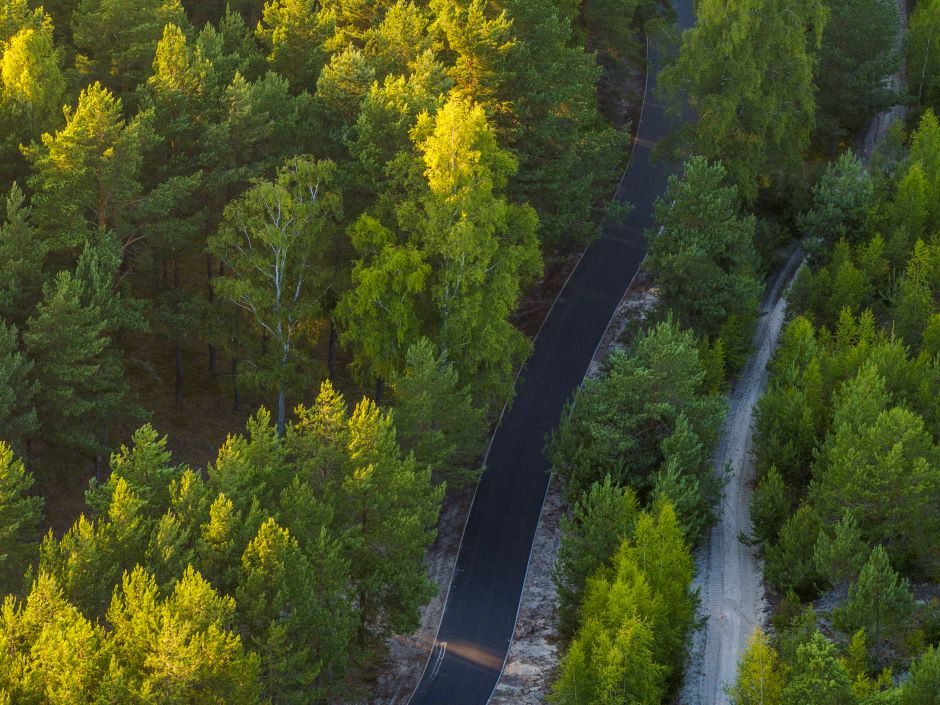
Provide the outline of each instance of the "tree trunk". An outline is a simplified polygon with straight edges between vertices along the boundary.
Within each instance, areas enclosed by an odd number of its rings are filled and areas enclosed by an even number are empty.
[[[377,406],[381,404],[383,400],[384,394],[385,385],[385,381],[383,377],[379,376],[376,380],[376,386],[375,397],[374,401]]]
[[[213,274],[213,264],[211,254],[207,252],[206,256],[208,291],[207,296],[210,306],[214,301],[214,292],[212,284]],[[214,378],[217,370],[216,365],[216,349],[213,343],[208,343],[208,372]]]
[[[281,385],[278,392],[277,409],[277,433],[279,438],[283,438],[286,430],[286,391],[285,386]]]
[[[178,408],[181,405],[183,397],[184,374],[183,373],[182,339],[178,336],[175,341],[175,371],[176,375],[175,386],[175,403]]]
[[[328,377],[331,382],[335,382],[335,363],[337,335],[335,323],[331,317],[330,322],[328,348],[328,357],[327,361],[328,369]]]
[[[240,401],[241,403],[238,381],[238,358],[233,355],[231,359],[231,371],[233,386],[234,407],[232,408],[236,411],[240,411]]]

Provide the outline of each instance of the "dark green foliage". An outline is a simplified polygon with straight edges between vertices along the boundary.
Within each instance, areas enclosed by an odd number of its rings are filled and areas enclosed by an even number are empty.
[[[588,578],[609,562],[625,539],[631,535],[638,510],[636,497],[632,490],[614,486],[609,476],[601,483],[595,483],[574,506],[572,518],[564,517],[562,521],[562,538],[553,574],[559,597],[559,630],[564,638],[570,639],[579,624],[578,614]]]
[[[0,440],[0,588],[4,593],[19,592],[19,583],[26,567],[35,560],[39,536],[39,527],[42,516],[43,498],[28,495],[34,479],[21,462],[15,458],[9,445]]]
[[[774,585],[783,590],[793,590],[802,597],[814,597],[818,592],[820,580],[813,557],[813,550],[823,526],[819,517],[812,507],[802,504],[780,529],[777,544],[765,546],[765,571],[767,579]]]
[[[776,466],[772,466],[759,481],[752,497],[750,510],[754,533],[754,537],[759,541],[765,543],[774,543],[781,528],[791,513],[791,502],[782,478]]]
[[[872,638],[871,645],[878,652],[883,640],[906,632],[914,607],[914,602],[906,580],[900,578],[891,566],[887,553],[882,546],[875,546],[861,571],[856,582],[851,585],[846,603],[835,612],[836,625],[850,633],[862,628]]]
[[[836,162],[828,164],[823,175],[813,189],[813,207],[800,218],[800,225],[805,237],[804,244],[812,254],[823,261],[827,260],[831,246],[843,238],[855,243],[862,241],[868,236],[874,203],[874,183],[864,164],[848,149]]]
[[[721,336],[726,354],[735,354],[742,346],[745,350],[750,340],[750,324],[755,318],[761,285],[757,275],[757,259],[753,244],[755,219],[740,212],[737,187],[727,185],[724,167],[719,163],[710,163],[702,158],[694,158],[685,164],[682,178],[671,176],[666,194],[656,203],[656,219],[662,229],[648,232],[649,250],[646,265],[656,278],[662,303],[672,311],[681,325],[691,328],[701,335],[712,337]],[[742,362],[739,353],[734,361]]]
[[[715,437],[725,406],[719,397],[700,393],[704,374],[693,336],[670,320],[640,335],[628,352],[615,351],[609,358],[607,375],[589,380],[576,398],[572,411],[552,438],[549,447],[555,469],[566,482],[566,493],[575,501],[592,484],[609,474],[615,483],[633,487],[644,497],[653,487],[652,472],[666,460],[660,444],[670,436],[681,415],[704,447],[708,447]]]
[[[472,482],[478,475],[479,462],[485,447],[488,426],[482,410],[474,405],[468,387],[460,388],[455,368],[444,356],[439,355],[430,341],[423,338],[409,348],[406,354],[404,371],[392,382],[394,419],[402,449],[406,452],[412,451],[420,464],[429,466],[437,477],[453,487]]]
[[[817,123],[820,136],[833,142],[844,137],[851,138],[867,125],[871,118],[898,98],[886,85],[887,79],[898,68],[897,35],[899,20],[897,3],[893,0],[849,0],[828,5],[829,14],[824,32],[815,74],[817,90]]]

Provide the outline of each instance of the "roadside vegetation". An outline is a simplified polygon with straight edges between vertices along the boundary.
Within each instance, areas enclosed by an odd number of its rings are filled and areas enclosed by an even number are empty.
[[[940,4],[926,0],[915,2],[903,48],[896,43],[900,17],[894,0],[765,2],[756,13],[748,2],[697,2],[697,26],[683,34],[677,57],[660,75],[661,92],[678,108],[685,100],[697,115],[660,148],[663,153],[686,161],[659,205],[646,266],[654,276],[660,299],[657,315],[611,356],[601,377],[587,380],[548,447],[570,507],[555,573],[560,602],[559,629],[565,644],[551,699],[553,703],[671,702],[681,679],[687,636],[695,621],[690,554],[710,524],[722,486],[709,462],[723,407],[723,392],[747,357],[764,275],[795,240],[808,257],[788,296],[790,315],[758,414],[755,456],[759,480],[752,503],[753,536],[741,535],[760,549],[776,607],[769,627],[754,634],[729,695],[734,705],[935,704],[938,690],[938,617],[940,465],[937,391],[940,386],[940,223],[937,219],[940,147],[930,50]],[[897,125],[865,162],[851,148],[874,114],[900,101],[913,106],[910,132]],[[898,95],[887,80],[906,58],[910,95]],[[651,524],[680,532],[660,535],[654,551],[644,551]],[[657,577],[669,573],[672,583],[665,589]]]
[[[643,61],[636,37],[657,5],[636,0],[599,1],[584,13],[572,2],[456,0],[422,2],[99,0],[0,3],[0,544],[0,703],[311,703],[364,698],[391,635],[412,632],[433,590],[424,563],[446,491],[476,481],[488,431],[532,345],[520,323],[520,303],[541,276],[591,240],[625,161],[630,130],[599,101],[598,84],[610,65],[627,72]]]

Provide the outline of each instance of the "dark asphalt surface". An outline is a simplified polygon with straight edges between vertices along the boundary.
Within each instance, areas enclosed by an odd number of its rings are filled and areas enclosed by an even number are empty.
[[[556,301],[536,339],[534,351],[518,381],[515,400],[495,433],[467,522],[436,642],[410,705],[486,705],[495,687],[512,637],[531,548],[549,479],[549,464],[542,454],[546,435],[557,426],[563,406],[582,381],[597,346],[617,306],[640,265],[646,251],[644,230],[653,226],[653,202],[664,190],[669,166],[650,162],[652,146],[669,132],[664,111],[653,95],[657,62],[653,55],[636,147],[615,198],[635,207],[621,224],[604,224],[601,236],[587,250]],[[687,27],[692,23],[692,0],[676,0],[680,26]]]

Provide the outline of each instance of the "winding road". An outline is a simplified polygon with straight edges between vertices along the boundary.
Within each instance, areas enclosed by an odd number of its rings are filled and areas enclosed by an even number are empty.
[[[485,705],[491,697],[508,654],[534,537],[549,480],[549,464],[542,454],[546,435],[557,426],[564,405],[582,380],[598,344],[622,296],[638,270],[647,250],[644,230],[653,226],[653,202],[664,190],[669,166],[651,163],[651,148],[670,131],[663,107],[654,97],[657,56],[650,60],[644,104],[632,157],[617,191],[616,200],[634,205],[628,217],[619,223],[605,222],[600,237],[586,250],[553,305],[536,338],[534,350],[516,383],[516,395],[511,407],[505,410],[488,450],[485,471],[480,480],[464,530],[439,629],[421,679],[409,702],[413,705]],[[692,0],[675,0],[679,27],[690,27],[693,20]]]

